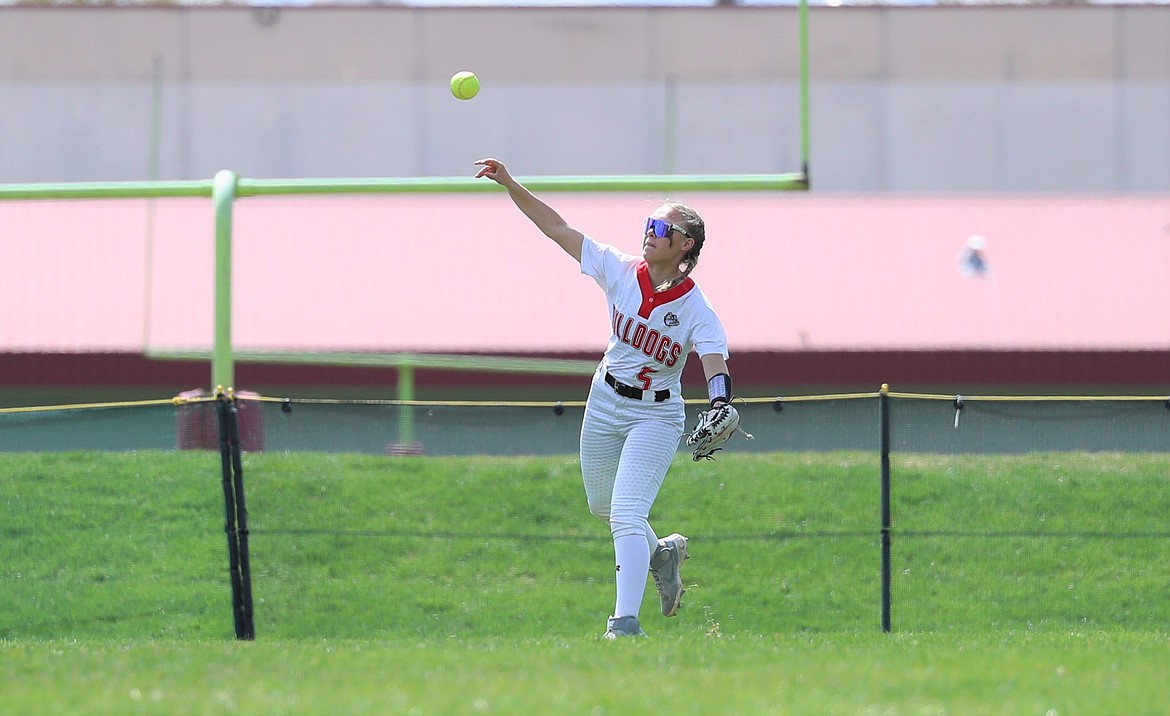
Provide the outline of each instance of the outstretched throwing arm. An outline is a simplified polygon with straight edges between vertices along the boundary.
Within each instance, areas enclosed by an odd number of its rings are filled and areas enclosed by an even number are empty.
[[[568,224],[558,213],[511,176],[503,163],[494,158],[484,158],[473,163],[481,167],[474,177],[479,178],[488,178],[504,187],[515,204],[543,233],[555,242],[579,263],[581,259],[583,234]]]

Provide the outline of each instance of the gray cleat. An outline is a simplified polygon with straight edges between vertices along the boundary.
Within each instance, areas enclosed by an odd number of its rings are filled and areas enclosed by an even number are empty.
[[[606,631],[603,638],[610,640],[627,637],[647,637],[646,633],[641,629],[637,617],[629,616],[622,617],[612,617],[608,619]]]
[[[685,591],[680,572],[681,563],[688,558],[687,545],[688,538],[676,533],[659,540],[658,546],[651,558],[650,571],[660,597],[663,616],[670,617],[676,614],[681,603],[681,599]]]

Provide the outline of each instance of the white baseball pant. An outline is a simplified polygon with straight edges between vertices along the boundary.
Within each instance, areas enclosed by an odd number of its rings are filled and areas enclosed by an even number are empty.
[[[609,522],[615,548],[617,588],[614,616],[638,616],[646,585],[651,554],[657,546],[658,538],[649,521],[649,513],[675,455],[685,427],[685,408],[678,398],[661,403],[635,400],[618,395],[596,376],[586,406],[581,432],[580,455],[583,481],[590,513]]]

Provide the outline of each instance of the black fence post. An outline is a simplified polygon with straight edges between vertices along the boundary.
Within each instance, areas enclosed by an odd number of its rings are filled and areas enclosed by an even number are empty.
[[[226,526],[229,554],[229,565],[232,594],[233,617],[236,639],[251,640],[255,638],[250,575],[250,561],[248,555],[248,532],[244,492],[237,409],[234,396],[220,392],[216,403],[219,427],[222,478],[225,503]]]
[[[249,535],[243,473],[237,397],[232,396],[228,409],[229,417],[229,428],[236,510],[236,531],[239,548],[239,567],[241,582],[241,602],[244,618],[244,639],[253,640],[255,636],[251,579],[250,574]]]
[[[882,384],[879,396],[880,467],[881,473],[881,615],[882,631],[886,633],[891,631],[891,521],[890,496],[890,459],[889,384]]]

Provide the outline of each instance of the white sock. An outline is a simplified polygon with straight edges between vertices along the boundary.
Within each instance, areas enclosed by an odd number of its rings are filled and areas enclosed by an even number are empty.
[[[614,539],[615,554],[617,567],[616,578],[616,603],[614,616],[638,616],[643,598],[649,571],[650,553],[645,535],[625,535]]]
[[[646,534],[645,532],[646,539],[651,555],[653,555],[658,546],[659,538],[647,521],[646,528]]]

